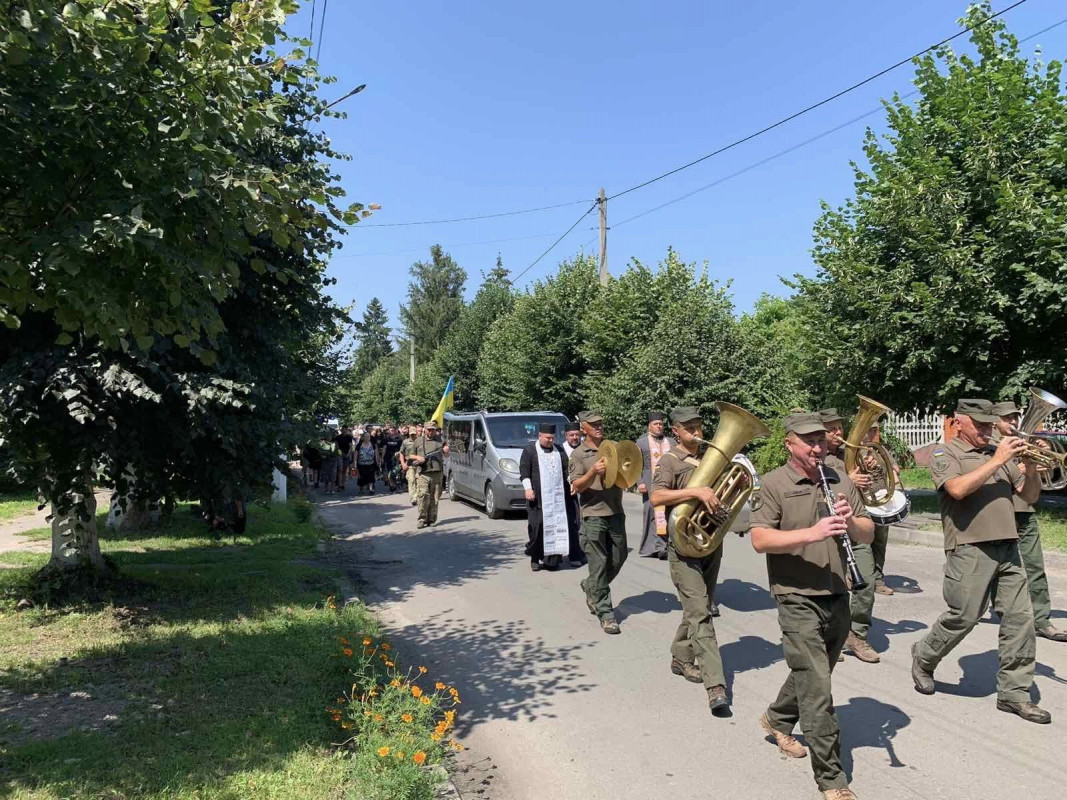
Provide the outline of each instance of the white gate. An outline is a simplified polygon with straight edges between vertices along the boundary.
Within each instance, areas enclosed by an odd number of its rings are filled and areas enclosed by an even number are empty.
[[[909,448],[913,451],[930,444],[941,441],[943,434],[944,416],[940,414],[912,413],[890,413],[885,418],[886,428],[895,435],[907,443]]]

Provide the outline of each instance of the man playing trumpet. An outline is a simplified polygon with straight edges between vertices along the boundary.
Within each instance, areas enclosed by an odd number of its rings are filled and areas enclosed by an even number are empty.
[[[668,535],[667,552],[670,574],[682,606],[683,616],[671,646],[671,672],[693,682],[702,682],[707,692],[709,708],[714,716],[729,716],[729,709],[723,667],[712,618],[714,593],[723,553],[721,546],[709,555],[699,558],[682,556],[676,550],[672,539]],[[699,456],[703,450],[703,421],[696,407],[678,407],[671,412],[672,431],[678,444],[660,458],[653,478],[649,503],[653,506],[664,506],[668,519],[674,507],[688,500],[701,501],[711,514],[722,512],[722,504],[709,486],[686,487],[692,473],[700,464]]]
[[[1053,641],[1067,642],[1067,632],[1056,628],[1051,621],[1051,599],[1038,525],[1033,504],[1025,502],[1017,492],[1013,497],[1014,512],[1020,558],[1026,574],[1029,595],[1033,609],[1035,632],[1037,636]],[[1013,401],[995,403],[991,412],[999,418],[995,424],[994,443],[998,443],[1001,438],[1012,435],[1020,424],[1021,412]],[[1024,475],[1035,468],[1034,464],[1023,461],[1018,464]],[[1040,447],[1049,447],[1043,440],[1038,439],[1034,443]]]
[[[1020,561],[1013,503],[1016,494],[1029,505],[1040,495],[1040,483],[1034,468],[1022,473],[1015,461],[1028,449],[1025,439],[1006,435],[993,450],[990,445],[994,425],[998,419],[989,400],[960,399],[952,421],[958,436],[932,450],[930,468],[939,497],[946,552],[943,592],[948,607],[923,639],[912,646],[912,678],[917,691],[928,696],[935,693],[934,671],[940,662],[961,642],[983,616],[995,587],[995,608],[1002,615],[998,643],[997,708],[1031,722],[1048,724],[1052,715],[1029,700],[1035,668],[1035,628],[1025,572]]]

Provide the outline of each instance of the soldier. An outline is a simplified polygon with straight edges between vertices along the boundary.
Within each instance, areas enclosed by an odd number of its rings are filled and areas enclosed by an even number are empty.
[[[437,440],[438,428],[436,421],[430,419],[423,427],[423,435],[417,439],[412,447],[412,455],[407,459],[409,464],[413,464],[419,468],[417,480],[418,528],[436,524],[441,485],[443,481],[443,457],[449,454],[449,446]]]
[[[1026,573],[1030,599],[1034,614],[1035,631],[1037,636],[1059,642],[1067,642],[1067,631],[1056,628],[1051,622],[1051,600],[1039,530],[1033,505],[1025,502],[1017,492],[1013,497],[1016,528],[1019,538],[1019,550],[1022,563]],[[995,426],[994,443],[999,443],[999,439],[1012,433],[1019,424],[1022,411],[1011,401],[994,404],[992,411],[999,419]],[[1023,461],[1019,466],[1023,473],[1034,468]],[[1044,444],[1043,440],[1036,440],[1039,445]]]
[[[619,572],[628,555],[622,499],[622,490],[616,486],[605,488],[602,481],[606,468],[605,460],[598,457],[598,448],[604,439],[603,418],[599,412],[585,411],[578,416],[586,440],[574,450],[569,463],[569,474],[573,490],[579,496],[582,521],[581,545],[588,560],[589,576],[580,583],[590,613],[598,617],[602,630],[609,634],[617,634],[621,632],[614,615],[609,585]]]
[[[407,485],[410,504],[414,507],[417,503],[417,469],[410,459],[414,453],[414,444],[418,437],[418,430],[416,425],[405,426],[406,434],[401,446],[399,456]]]
[[[994,450],[989,446],[996,417],[988,400],[960,399],[951,422],[958,436],[932,450],[930,466],[934,484],[938,490],[946,555],[943,592],[948,607],[925,637],[912,647],[912,677],[917,692],[929,695],[935,693],[934,670],[974,627],[985,613],[994,585],[996,609],[1001,615],[998,645],[997,708],[1031,722],[1048,724],[1052,715],[1029,700],[1035,667],[1035,631],[1025,572],[1021,564],[1012,498],[1017,493],[1026,503],[1034,503],[1041,492],[1036,470],[1028,469],[1024,476],[1014,461],[1025,452],[1025,440],[1005,435]]]
[[[763,504],[752,516],[751,542],[758,553],[766,553],[770,586],[777,603],[785,659],[791,671],[778,696],[760,719],[761,728],[774,739],[783,755],[801,759],[808,752],[791,734],[799,722],[811,750],[813,773],[819,789],[826,800],[855,800],[841,762],[840,731],[832,701],[831,674],[849,631],[850,618],[845,561],[840,537],[849,536],[856,542],[870,542],[875,530],[856,487],[842,471],[831,466],[824,467],[829,487],[836,499],[833,509],[827,509],[818,468],[827,448],[826,429],[818,414],[798,413],[784,417],[789,462],[761,478]]]
[[[713,597],[723,553],[722,546],[701,559],[679,555],[669,535],[666,548],[670,574],[682,606],[683,616],[671,646],[671,672],[693,682],[702,682],[706,690],[711,713],[716,716],[730,716],[723,668],[712,617]],[[668,518],[673,508],[684,501],[693,500],[703,503],[712,515],[722,510],[722,504],[709,486],[686,487],[690,475],[699,464],[704,447],[699,443],[704,437],[701,414],[696,407],[678,407],[671,412],[672,431],[678,443],[660,458],[651,483],[650,503],[654,506],[664,506]]]

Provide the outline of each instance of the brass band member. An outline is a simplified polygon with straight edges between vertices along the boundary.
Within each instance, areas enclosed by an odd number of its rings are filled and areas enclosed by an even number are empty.
[[[1033,505],[1024,501],[1017,492],[1013,497],[1016,527],[1019,538],[1019,549],[1021,561],[1026,573],[1030,599],[1034,614],[1035,635],[1052,641],[1067,642],[1067,631],[1056,628],[1051,621],[1051,599],[1037,519]],[[994,443],[999,444],[1000,438],[1011,434],[1020,424],[1021,412],[1012,400],[995,404],[991,412],[999,418],[995,426]],[[1018,464],[1024,474],[1035,467],[1025,461]],[[1037,439],[1035,445],[1049,447],[1044,440]]]
[[[1036,723],[1051,723],[1051,714],[1029,701],[1035,666],[1035,630],[1025,571],[1021,565],[1012,499],[1017,494],[1028,504],[1037,500],[1041,489],[1035,470],[1028,469],[1024,477],[1015,461],[1025,451],[1026,441],[1010,435],[1002,438],[994,451],[990,446],[993,426],[997,419],[988,400],[960,399],[951,422],[958,436],[932,451],[930,467],[934,483],[938,489],[946,555],[943,592],[948,607],[925,637],[912,648],[912,675],[916,691],[927,695],[935,693],[934,670],[975,626],[985,613],[994,585],[996,609],[1002,616],[998,642],[997,708]]]
[[[833,509],[826,508],[818,467],[827,451],[826,428],[818,414],[796,413],[784,418],[789,462],[761,478],[763,505],[753,513],[751,536],[755,551],[766,554],[770,586],[777,602],[785,660],[791,671],[775,700],[760,719],[762,729],[774,738],[782,754],[799,759],[808,753],[791,734],[799,723],[810,747],[815,780],[824,798],[831,800],[854,800],[840,757],[840,732],[831,694],[831,674],[849,632],[850,618],[845,562],[840,537],[848,535],[857,542],[870,543],[875,528],[866,511],[860,493],[840,468],[824,467],[830,490],[837,499]]]
[[[679,555],[668,536],[667,553],[671,578],[677,590],[683,615],[671,646],[671,671],[693,682],[702,682],[706,689],[709,707],[713,715],[726,717],[730,714],[722,662],[712,619],[713,597],[723,553],[722,546],[703,558],[692,558]],[[665,506],[668,517],[674,506],[688,500],[701,501],[712,514],[721,509],[721,503],[709,486],[685,487],[690,475],[699,464],[703,449],[699,441],[704,438],[702,417],[696,407],[679,407],[671,412],[672,431],[678,443],[660,458],[652,482],[652,489],[649,501],[652,506]]]

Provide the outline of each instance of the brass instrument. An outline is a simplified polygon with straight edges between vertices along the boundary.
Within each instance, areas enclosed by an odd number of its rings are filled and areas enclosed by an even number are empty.
[[[602,479],[602,484],[605,488],[616,487],[623,489],[628,489],[637,483],[643,469],[643,455],[634,441],[621,441],[617,442],[604,440],[598,448],[597,459],[604,458],[606,465],[606,469]]]
[[[843,443],[846,452],[844,460],[846,473],[850,473],[858,466],[861,472],[869,473],[874,479],[883,479],[886,488],[876,491],[872,488],[860,490],[865,506],[876,507],[885,505],[892,499],[896,484],[896,478],[891,457],[886,447],[880,442],[863,442],[865,435],[883,414],[892,411],[888,406],[858,394],[860,405],[847,438]],[[876,463],[872,469],[867,466],[868,459],[873,459]]]
[[[724,402],[717,402],[715,406],[720,416],[715,435],[711,441],[705,441],[707,449],[686,484],[687,488],[697,486],[710,486],[722,504],[724,511],[713,516],[703,504],[695,500],[685,501],[672,509],[668,522],[668,530],[678,554],[688,557],[699,558],[707,556],[720,547],[735,518],[752,495],[759,479],[744,463],[733,462],[734,458],[752,439],[771,435],[769,428],[753,415],[738,406]]]
[[[1018,427],[1013,430],[1012,434],[1025,439],[1033,439],[1037,430],[1051,413],[1067,408],[1067,403],[1048,392],[1035,387],[1030,389],[1031,398]],[[1035,464],[1039,470],[1063,469],[1067,464],[1067,453],[1042,448],[1027,441],[1027,446],[1021,458]]]

